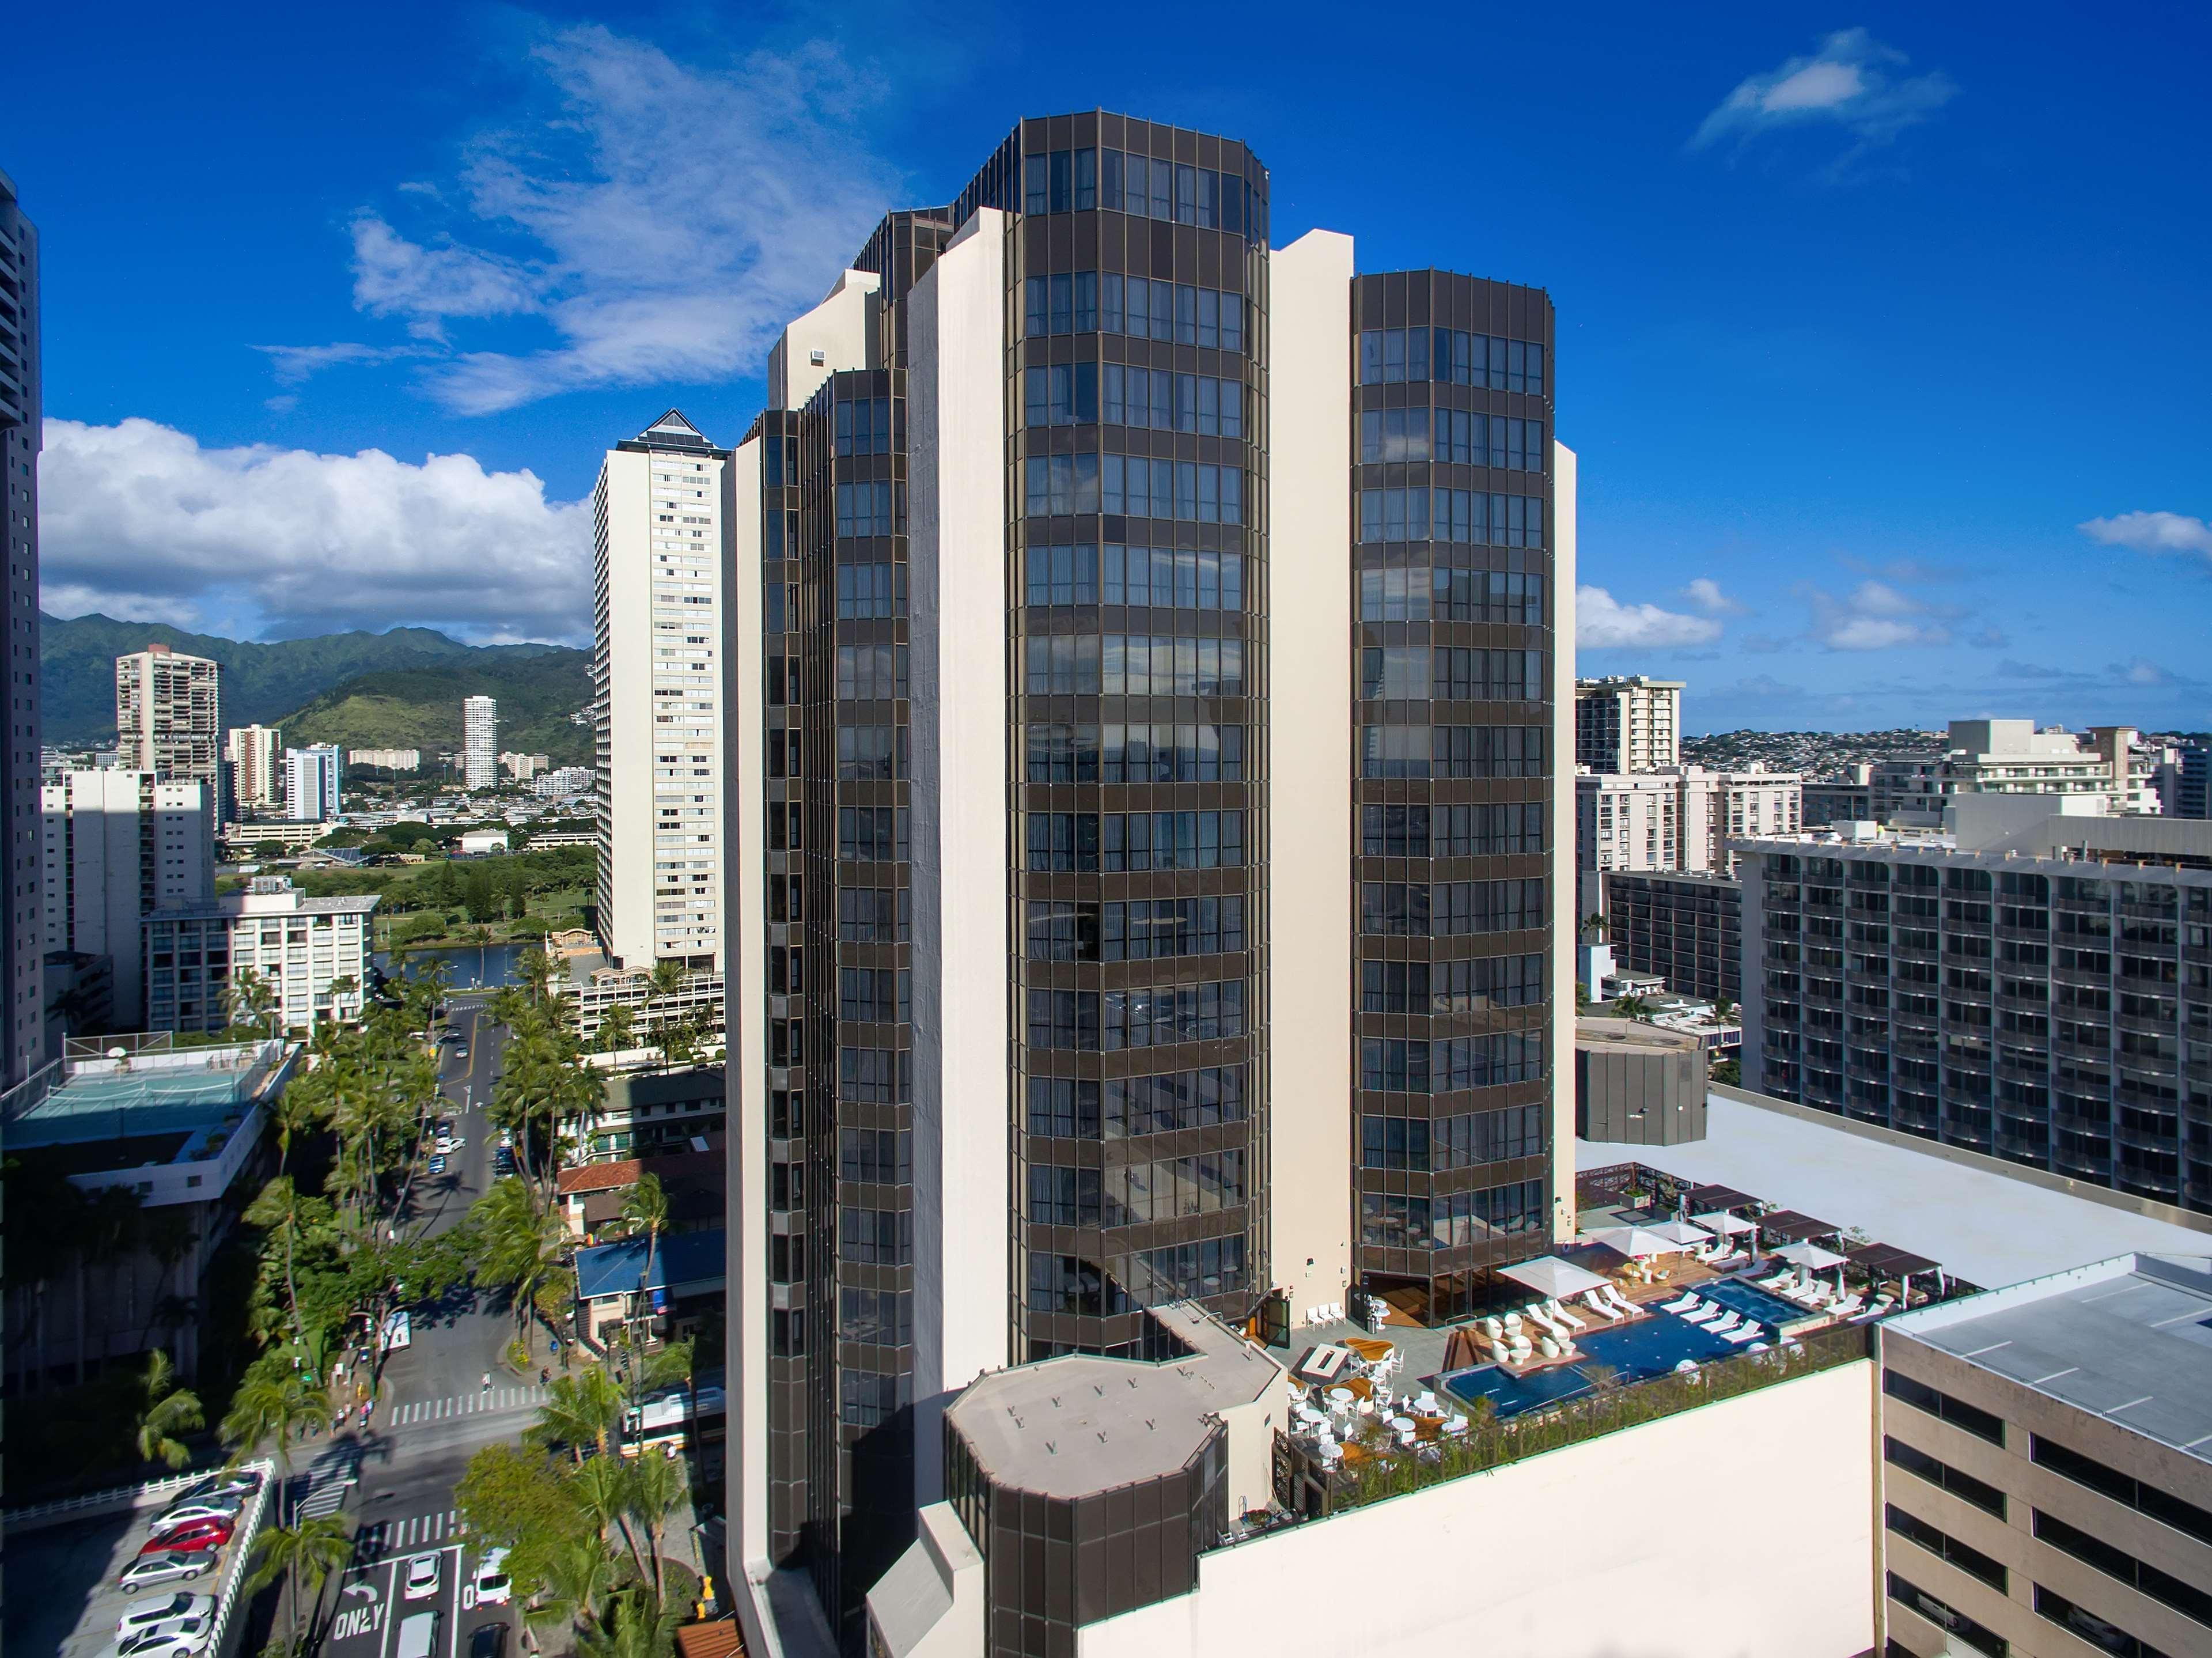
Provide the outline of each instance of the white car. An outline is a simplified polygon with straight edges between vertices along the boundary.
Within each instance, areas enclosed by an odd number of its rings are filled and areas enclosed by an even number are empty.
[[[175,1504],[161,1513],[150,1524],[151,1534],[157,1536],[183,1526],[210,1520],[235,1521],[243,1506],[242,1499],[232,1497]]]
[[[409,1600],[428,1598],[438,1594],[441,1582],[441,1559],[436,1552],[415,1555],[407,1563],[404,1577],[404,1598]]]
[[[169,1620],[118,1638],[114,1650],[118,1658],[186,1658],[206,1650],[212,1637],[213,1620],[211,1615]]]
[[[211,1616],[216,1606],[214,1596],[179,1592],[137,1600],[126,1606],[118,1621],[116,1633],[118,1637],[135,1634],[173,1619]]]
[[[509,1552],[505,1548],[495,1548],[486,1553],[479,1564],[473,1582],[476,1600],[479,1605],[507,1605],[511,1600],[512,1584],[503,1565]]]
[[[442,1155],[450,1154],[456,1149],[457,1142],[451,1135],[441,1135],[435,1140],[434,1148],[436,1152]]]

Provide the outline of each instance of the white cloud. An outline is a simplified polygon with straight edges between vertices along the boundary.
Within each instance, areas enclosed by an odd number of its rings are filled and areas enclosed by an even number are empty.
[[[2116,517],[2092,519],[2076,526],[2098,543],[2155,553],[2197,554],[2212,561],[2212,525],[2204,519],[2165,511],[2133,511]]]
[[[1902,78],[1893,72],[1908,63],[1906,55],[1875,39],[1864,28],[1853,28],[1828,34],[1814,54],[1792,58],[1773,70],[1746,78],[1708,115],[1689,142],[1690,149],[1701,149],[1729,138],[1745,143],[1759,134],[1783,127],[1832,123],[1857,139],[1851,155],[1889,142],[1906,128],[1927,118],[1957,94],[1957,85],[1940,71]]]
[[[1906,646],[1943,646],[1951,643],[1952,635],[1945,622],[1922,601],[1887,583],[1869,579],[1840,598],[1814,588],[1805,594],[1811,610],[1811,637],[1831,651],[1872,651]]]
[[[1747,613],[1747,606],[1724,593],[1716,580],[1700,576],[1690,581],[1681,592],[1681,596],[1709,616],[1739,615]]]
[[[551,342],[535,349],[473,337],[422,371],[429,394],[455,412],[485,415],[571,389],[717,380],[759,373],[775,337],[791,317],[817,302],[895,198],[897,175],[854,137],[856,108],[876,93],[830,44],[816,43],[784,56],[759,52],[728,66],[683,64],[654,46],[592,25],[559,30],[532,51],[547,104],[473,142],[449,186],[403,185],[407,211],[398,221],[367,208],[353,220],[355,303],[366,313],[404,320],[416,340],[441,343],[465,325],[543,326]]]
[[[1671,647],[1706,644],[1718,638],[1723,629],[1717,621],[1666,610],[1652,604],[1623,604],[1602,587],[1581,586],[1577,589],[1576,643],[1579,648]]]
[[[337,343],[309,347],[258,345],[252,348],[270,358],[276,380],[283,385],[298,385],[323,369],[341,365],[369,364],[425,355],[426,348],[419,346],[379,347],[360,343]]]
[[[529,471],[488,473],[469,455],[430,456],[416,465],[372,449],[349,457],[259,446],[211,450],[173,428],[134,417],[108,428],[57,420],[46,422],[40,478],[43,604],[61,616],[100,610],[138,619],[179,620],[228,604],[258,614],[272,632],[294,633],[422,623],[486,638],[569,639],[589,612],[591,541],[588,503],[548,501],[542,482]]]

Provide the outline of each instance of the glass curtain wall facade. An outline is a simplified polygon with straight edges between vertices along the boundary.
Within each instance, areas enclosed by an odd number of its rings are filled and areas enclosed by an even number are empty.
[[[1462,1315],[1482,1303],[1489,1266],[1540,1252],[1551,1225],[1548,963],[1553,946],[1549,882],[1569,878],[1553,859],[1553,307],[1541,291],[1434,270],[1361,276],[1354,282],[1354,766],[1356,1260],[1356,1277],[1425,1320]]]
[[[1266,169],[1235,142],[1109,114],[1024,123],[1008,252],[1009,562],[1007,700],[1013,847],[1016,1139],[1011,1359],[1140,1351],[1146,1305],[1191,1297],[1235,1319],[1267,1287],[1263,1212],[1267,918],[1257,871],[1267,857]]]

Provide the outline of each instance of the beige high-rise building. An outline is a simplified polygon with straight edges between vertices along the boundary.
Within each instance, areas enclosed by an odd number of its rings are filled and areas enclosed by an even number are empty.
[[[117,744],[124,769],[149,772],[160,780],[201,783],[211,823],[221,821],[224,728],[221,720],[220,664],[212,659],[185,654],[157,641],[141,652],[116,659]]]
[[[1669,768],[1679,765],[1682,682],[1668,682],[1641,676],[1617,676],[1576,682],[1576,762],[1597,772],[1629,773]]]
[[[721,598],[726,526],[721,495],[730,451],[714,447],[673,409],[641,434],[607,452],[595,494],[595,700],[599,835],[598,920],[604,948],[615,964],[629,969],[672,959],[703,970],[720,971],[723,897]]]
[[[471,790],[497,787],[500,780],[497,740],[498,717],[495,700],[487,695],[467,697],[463,705],[464,727],[463,759],[465,786]]]
[[[231,768],[231,799],[239,811],[277,808],[283,805],[282,733],[278,728],[253,725],[229,729],[225,738],[225,757]]]
[[[1729,845],[1731,837],[1796,833],[1802,825],[1801,774],[1765,771],[1716,772],[1695,766],[1636,773],[1582,773],[1576,777],[1580,914],[1586,918],[1601,907],[1606,872],[1734,873],[1736,858]]]

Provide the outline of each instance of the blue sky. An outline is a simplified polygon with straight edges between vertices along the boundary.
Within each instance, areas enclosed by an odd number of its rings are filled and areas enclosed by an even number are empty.
[[[675,403],[725,441],[749,423],[775,325],[820,294],[885,206],[946,200],[1017,117],[1099,105],[1241,137],[1271,166],[1277,242],[1320,225],[1354,234],[1363,270],[1434,264],[1547,287],[1559,311],[1559,434],[1582,454],[1583,671],[1653,671],[1689,681],[1689,727],[1923,726],[1978,713],[2212,727],[2212,399],[2202,77],[2212,31],[2200,9],[1641,7],[1395,9],[1386,27],[1338,9],[777,7],[520,8],[465,4],[355,10],[36,7],[15,21],[0,157],[45,238],[46,455],[42,480],[47,604],[270,635],[421,621],[470,638],[574,637],[588,624],[586,496],[603,449]]]

